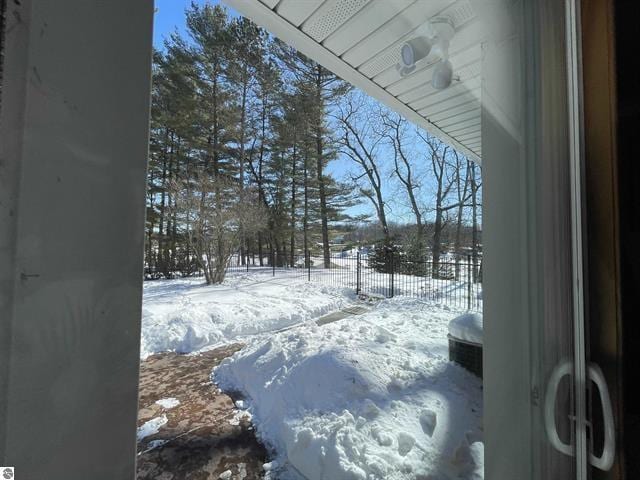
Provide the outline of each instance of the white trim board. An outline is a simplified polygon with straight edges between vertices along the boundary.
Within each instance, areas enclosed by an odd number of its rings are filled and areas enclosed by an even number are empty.
[[[352,84],[409,120],[427,131],[477,163],[481,164],[481,158],[474,152],[404,103],[376,84],[350,65],[283,18],[264,4],[256,0],[222,0],[228,5],[270,32],[281,40],[287,43],[333,72],[344,80]]]

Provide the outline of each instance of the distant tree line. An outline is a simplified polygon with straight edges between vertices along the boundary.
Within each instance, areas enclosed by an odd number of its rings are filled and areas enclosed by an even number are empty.
[[[350,224],[337,229],[341,244],[345,250],[350,250],[357,246],[366,247],[374,246],[382,237],[382,228],[378,223],[374,222]],[[467,256],[471,255],[474,231],[472,225],[462,223],[459,233],[457,227],[457,221],[447,221],[441,232],[442,251],[448,254]],[[390,222],[388,226],[392,240],[397,247],[404,249],[410,249],[417,235],[418,229],[414,223],[406,223]],[[430,243],[434,233],[435,225],[432,220],[425,220],[422,229],[428,246],[422,253],[423,257],[430,254]],[[482,233],[480,229],[476,234],[478,241],[478,252],[481,256],[482,244]],[[458,233],[460,246],[456,246],[456,240]]]
[[[367,217],[346,214],[357,203],[366,201],[375,209],[375,223],[380,227],[379,243],[387,247],[399,242],[390,229],[389,195],[399,199],[415,220],[411,235],[402,237],[407,249],[422,255],[428,250],[436,263],[445,244],[453,241],[458,251],[470,246],[476,256],[480,246],[480,169],[426,132],[411,127],[402,118],[368,101],[336,75],[273,37],[247,19],[230,17],[224,7],[192,4],[186,11],[186,35],[173,34],[165,41],[164,50],[154,52],[150,146],[147,197],[145,268],[163,276],[204,271],[208,283],[222,282],[226,265],[232,257],[243,264],[294,263],[294,255],[315,249],[329,267],[331,232],[359,224]],[[339,157],[347,160],[353,167],[346,179],[339,179],[327,171],[327,164]],[[384,187],[390,184],[397,186],[393,193]]]

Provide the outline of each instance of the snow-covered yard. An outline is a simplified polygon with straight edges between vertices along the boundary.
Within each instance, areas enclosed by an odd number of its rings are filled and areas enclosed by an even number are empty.
[[[355,294],[347,288],[306,283],[294,275],[280,274],[273,278],[270,269],[248,273],[230,274],[222,285],[205,286],[203,278],[193,278],[144,282],[142,320],[141,357],[145,358],[154,353],[168,351],[189,353],[205,348],[213,347],[258,334],[275,331],[322,315],[339,309],[355,300]]]
[[[313,320],[358,301],[352,290],[330,287],[298,278],[255,273],[230,276],[222,286],[204,286],[201,279],[145,282],[142,343],[144,356],[163,350],[191,352],[241,339],[247,346],[220,364],[211,377],[222,389],[242,395],[239,408],[248,408],[258,436],[273,454],[273,461],[265,466],[266,479],[349,480],[440,480],[483,479],[482,408],[481,380],[448,360],[448,324],[459,312],[424,300],[405,298],[384,299],[366,313],[319,326]]]

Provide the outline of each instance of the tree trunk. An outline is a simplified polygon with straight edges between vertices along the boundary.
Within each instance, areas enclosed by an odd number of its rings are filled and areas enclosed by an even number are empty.
[[[460,279],[460,264],[459,262],[461,254],[460,250],[461,248],[461,238],[462,222],[463,206],[461,203],[458,207],[456,228],[455,237],[455,249],[456,255],[455,262],[455,279],[458,280]]]
[[[170,239],[169,247],[170,253],[170,260],[169,258],[171,272],[178,270],[177,259],[177,196],[172,195],[170,199],[172,207],[170,221],[171,219],[171,230],[169,235]],[[175,169],[170,168],[170,179],[179,178],[180,154],[181,139],[178,135],[176,139],[176,150],[174,158],[175,162]]]
[[[461,250],[462,246],[462,230],[464,209],[470,182],[470,171],[468,161],[465,173],[464,186],[461,185],[460,176],[461,163],[456,153],[456,177],[458,200],[456,229],[455,236],[455,250],[456,256],[455,260],[456,264],[455,276],[456,280],[460,280],[460,259],[462,254]]]
[[[167,164],[169,137],[169,129],[165,128],[165,140],[163,148],[162,173],[161,178],[161,197],[159,213],[158,232],[158,248],[156,262],[158,269],[166,274],[162,259],[162,254],[164,246],[163,236],[164,232],[166,200],[167,176]]]
[[[330,268],[330,251],[328,225],[328,214],[325,185],[323,170],[324,166],[322,128],[322,117],[324,112],[324,108],[322,96],[322,68],[319,64],[317,67],[316,88],[318,106],[316,132],[316,153],[317,157],[316,161],[318,185],[319,189],[320,211],[322,232],[324,268]]]
[[[473,282],[479,282],[479,271],[477,270],[478,260],[479,238],[479,232],[477,215],[477,211],[478,199],[477,201],[478,188],[476,180],[476,170],[475,163],[471,162],[471,180],[472,202],[472,253],[473,275]]]
[[[263,182],[263,169],[265,148],[266,128],[266,124],[268,112],[267,99],[266,94],[262,99],[261,126],[261,137],[258,161],[258,168],[256,173],[254,169],[258,191],[259,202],[266,206],[267,202]],[[263,241],[264,241],[262,232],[258,232],[258,243],[259,265],[264,267],[264,262]]]
[[[432,278],[440,278],[440,267],[441,245],[441,240],[443,219],[442,218],[443,214],[440,207],[436,207],[436,215],[434,225],[433,243],[432,250]]]
[[[290,226],[290,266],[294,267],[295,243],[296,213],[296,192],[297,186],[296,184],[297,148],[296,130],[294,126],[294,132],[292,162],[291,194]]]
[[[391,240],[390,233],[386,216],[385,208],[385,204],[382,197],[381,187],[379,186],[375,189],[375,193],[378,200],[378,205],[380,205],[378,216],[382,227],[385,244],[391,246]]]
[[[443,199],[443,190],[442,185],[444,173],[441,169],[440,174],[437,178],[438,182],[437,188],[436,199],[434,230],[432,248],[432,278],[440,278],[440,270],[441,240],[443,225],[443,211],[442,207]]]
[[[424,226],[421,212],[415,194],[416,185],[414,184],[412,166],[404,151],[402,146],[403,140],[400,129],[402,120],[399,117],[395,120],[391,120],[389,124],[393,130],[392,142],[394,146],[395,154],[394,158],[395,170],[396,175],[404,186],[409,199],[411,208],[415,218],[416,223],[417,249],[423,256],[424,246]],[[406,173],[403,175],[397,158],[400,158],[404,164]]]
[[[248,85],[248,68],[245,62],[244,66],[241,102],[240,136],[239,161],[239,172],[240,186],[241,202],[244,198],[245,151],[246,133],[246,109]],[[240,224],[240,255],[242,264],[244,267],[246,261],[245,254],[245,249],[246,237],[244,225]]]
[[[305,268],[308,268],[309,266],[306,262],[310,260],[307,259],[307,252],[309,252],[308,235],[308,226],[309,204],[308,184],[309,180],[308,173],[308,155],[305,154],[304,163],[304,204],[303,227],[303,246],[306,260],[305,262]]]
[[[153,252],[153,234],[155,226],[154,218],[155,196],[154,192],[153,193],[148,194],[148,210],[147,210],[149,219],[147,225],[147,229],[146,236],[147,240],[146,251],[146,261],[150,274],[154,265]],[[149,184],[149,192],[152,192],[153,183],[154,181],[153,171],[150,167],[149,172],[148,186]]]

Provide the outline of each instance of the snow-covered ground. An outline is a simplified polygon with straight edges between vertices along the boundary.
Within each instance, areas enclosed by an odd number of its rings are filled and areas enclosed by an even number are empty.
[[[297,276],[302,279],[309,277],[314,282],[357,289],[362,293],[384,297],[395,296],[405,296],[424,299],[441,305],[477,311],[482,311],[482,283],[470,281],[473,277],[473,270],[469,265],[468,260],[462,260],[456,269],[455,258],[449,255],[441,256],[441,278],[435,278],[430,275],[431,263],[427,261],[414,263],[400,257],[393,274],[377,271],[369,265],[369,255],[365,253],[356,256],[357,250],[352,249],[348,251],[333,253],[330,260],[331,268],[323,268],[323,257],[311,256],[311,271],[305,269],[305,256],[298,255],[294,263],[295,268],[279,267],[275,268],[276,278],[282,275]],[[240,261],[236,256],[229,264],[232,271],[244,270],[246,267],[241,266]],[[271,271],[271,267],[261,267],[251,263],[248,268],[251,271]],[[417,270],[423,270],[426,275],[418,275],[406,273],[409,266],[413,266]],[[265,266],[270,259],[264,258]]]
[[[265,466],[266,479],[348,480],[472,480],[483,479],[482,408],[481,381],[448,360],[448,323],[463,312],[429,300],[398,297],[380,301],[369,312],[320,326],[311,320],[358,302],[352,289],[308,282],[297,272],[278,271],[275,278],[269,269],[231,274],[221,286],[206,286],[201,278],[144,282],[141,357],[160,351],[194,352],[239,340],[247,346],[225,361],[213,373],[213,379],[223,390],[239,392],[245,399],[237,402],[238,411],[231,423],[250,417],[261,440],[271,449],[274,460]],[[163,426],[166,417],[161,416],[140,427],[138,437],[145,437]],[[176,405],[172,398],[162,400],[165,410]]]
[[[482,411],[481,381],[448,360],[448,322],[460,313],[418,299],[396,298],[383,301],[370,312],[321,326],[308,323],[287,331],[252,340],[247,347],[222,363],[213,373],[213,378],[222,389],[242,393],[261,440],[273,451],[276,460],[265,466],[267,478],[305,478],[309,480],[393,480],[406,479],[425,480],[482,479],[483,474]]]
[[[396,271],[393,275],[377,271],[369,266],[366,255],[362,255],[359,265],[357,257],[349,256],[342,257],[336,256],[331,258],[331,269],[322,269],[322,258],[312,257],[313,266],[311,270],[311,279],[316,282],[340,285],[355,289],[358,285],[361,292],[387,297],[391,295],[392,290],[394,296],[406,296],[428,300],[435,303],[462,308],[469,307],[473,310],[482,311],[482,283],[467,282],[471,277],[471,272],[463,262],[460,266],[460,280],[454,280],[455,266],[453,262],[445,264],[443,259],[443,270],[448,269],[451,278],[434,278],[430,275],[421,276],[400,273]],[[431,268],[427,264],[423,264],[424,269]]]
[[[343,287],[333,287],[305,282],[294,273],[278,272],[278,277],[273,277],[270,269],[260,271],[228,274],[224,283],[220,285],[206,286],[203,278],[148,281],[143,283],[143,295],[141,357],[145,358],[151,354],[166,351],[188,353],[256,335],[277,330],[318,317],[341,308],[355,300],[355,292]]]

